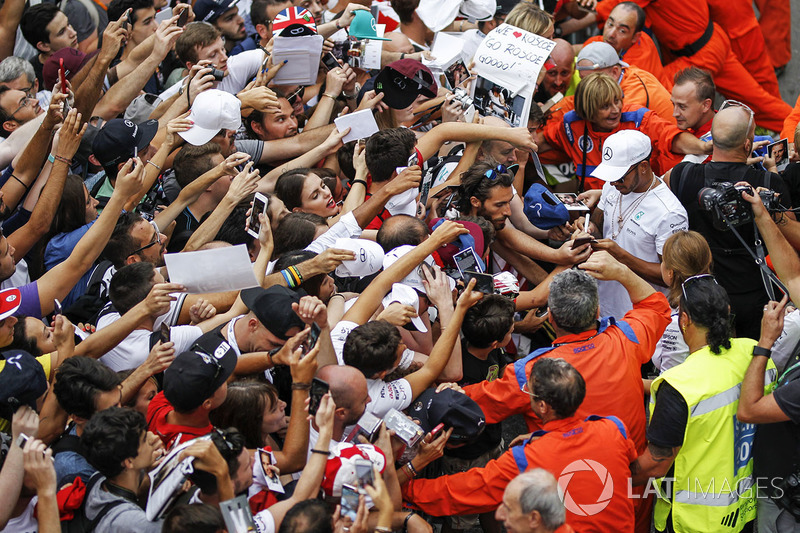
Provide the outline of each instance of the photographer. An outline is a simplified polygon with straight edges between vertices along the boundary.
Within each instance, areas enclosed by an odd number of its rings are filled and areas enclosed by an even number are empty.
[[[755,187],[765,187],[778,193],[781,205],[791,207],[791,202],[787,186],[779,175],[755,168],[747,163],[752,150],[755,126],[752,110],[738,102],[727,100],[721,107],[712,124],[713,147],[712,160],[706,165],[686,163],[676,165],[666,179],[672,190],[687,210],[690,229],[700,232],[707,240],[711,248],[716,279],[729,293],[737,336],[758,339],[760,318],[759,310],[768,302],[767,292],[760,281],[761,277],[759,269],[732,231],[720,231],[712,225],[712,214],[702,208],[697,199],[700,190],[717,182],[746,182]],[[736,229],[750,246],[754,247],[756,241],[752,224],[744,224]],[[786,213],[790,218],[794,218],[793,213]]]

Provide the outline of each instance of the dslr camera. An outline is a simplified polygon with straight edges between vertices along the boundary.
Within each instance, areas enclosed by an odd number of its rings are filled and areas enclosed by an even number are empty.
[[[753,220],[752,211],[748,202],[743,199],[742,192],[753,194],[753,189],[748,186],[736,186],[729,182],[717,182],[710,187],[706,187],[700,190],[698,196],[698,201],[701,208],[711,213],[713,227],[722,231],[745,224]],[[778,210],[778,202],[775,191],[769,190],[763,190],[758,194],[766,208],[770,212]]]

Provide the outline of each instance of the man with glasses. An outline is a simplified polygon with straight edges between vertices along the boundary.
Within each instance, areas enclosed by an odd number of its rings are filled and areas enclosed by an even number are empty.
[[[592,216],[596,235],[600,239],[592,243],[593,250],[605,250],[644,279],[652,284],[655,289],[667,294],[661,275],[662,250],[667,238],[675,232],[688,229],[686,210],[666,185],[653,173],[649,160],[652,149],[650,138],[637,130],[622,130],[608,137],[603,146],[602,161],[590,175],[606,182],[602,190],[598,204]],[[614,281],[600,281],[598,285],[601,316],[622,316],[633,307],[624,287]]]
[[[567,495],[566,521],[577,530],[634,532],[634,499],[627,494],[630,465],[637,457],[636,448],[623,423],[615,417],[592,416],[587,419],[579,408],[583,405],[587,387],[582,374],[565,360],[558,358],[544,358],[537,361],[519,378],[525,385],[518,393],[540,422],[542,429],[521,444],[513,447],[484,467],[432,479],[414,479],[403,486],[403,497],[417,508],[437,516],[455,515],[495,511],[504,501],[502,497],[508,484],[521,473],[541,467],[566,482],[562,487]],[[580,468],[587,465],[599,464],[603,467],[602,481],[593,468]],[[607,504],[594,506],[601,492]],[[581,507],[592,503],[593,512],[588,513]]]
[[[720,231],[712,225],[712,214],[701,207],[698,201],[698,194],[702,188],[711,186],[716,182],[745,182],[754,187],[766,187],[780,194],[779,201],[781,205],[791,208],[789,191],[783,179],[777,174],[754,168],[747,163],[753,148],[755,125],[753,111],[741,102],[726,100],[713,120],[711,131],[713,140],[713,151],[711,161],[706,164],[680,163],[665,177],[672,190],[686,209],[688,215],[689,229],[697,231],[705,237],[711,248],[715,274],[719,283],[727,290],[730,296],[737,336],[758,339],[761,316],[760,311],[769,299],[762,282],[759,268],[732,231]],[[745,224],[736,228],[750,248],[754,250],[756,239],[752,224]],[[783,214],[794,219],[794,213]]]
[[[38,99],[21,90],[11,89],[6,86],[0,86],[0,137],[4,138],[14,131],[22,125],[34,119],[46,111],[39,104]]]

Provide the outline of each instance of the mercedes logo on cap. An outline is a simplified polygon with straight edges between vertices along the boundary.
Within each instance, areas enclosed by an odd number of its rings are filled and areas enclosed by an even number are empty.
[[[613,156],[613,151],[610,147],[606,147],[603,152],[603,159],[606,160],[610,160]]]

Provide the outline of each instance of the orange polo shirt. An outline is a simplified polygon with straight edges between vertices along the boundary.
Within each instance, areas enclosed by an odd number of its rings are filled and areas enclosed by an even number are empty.
[[[639,38],[633,43],[631,47],[620,55],[622,60],[630,65],[635,66],[652,74],[662,83],[664,74],[663,67],[658,51],[652,38],[646,33],[642,31]],[[602,34],[588,38],[583,45],[587,45],[593,42],[603,42]]]

